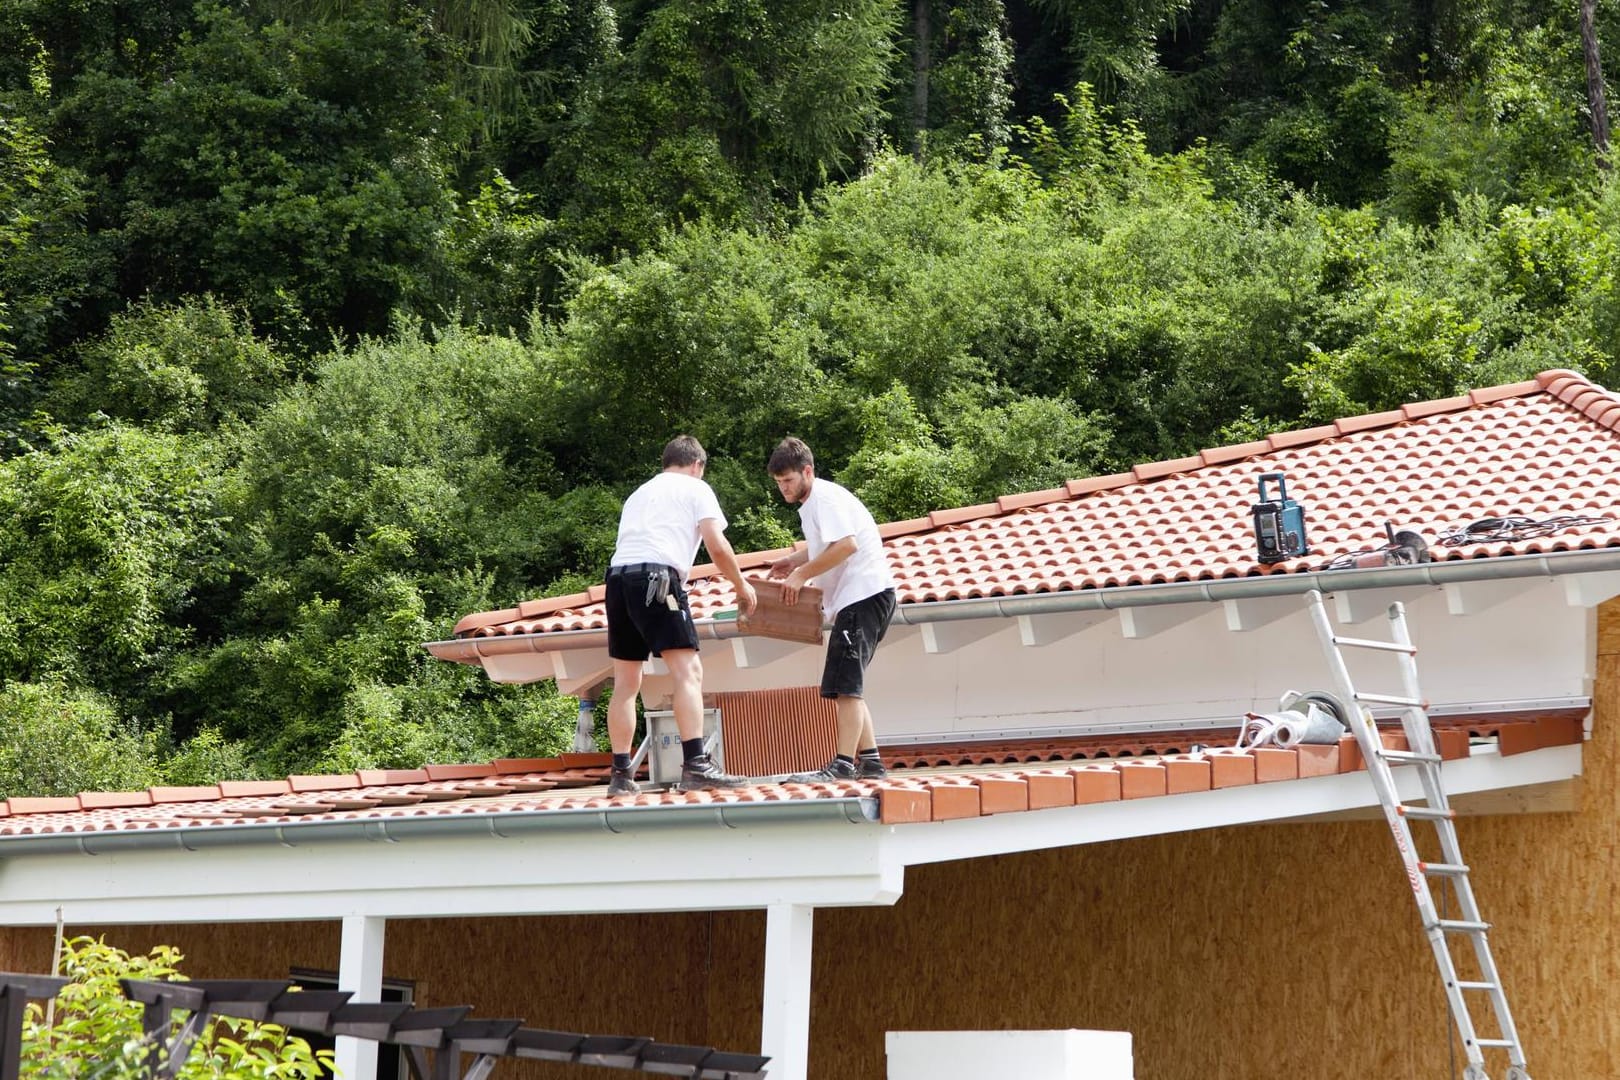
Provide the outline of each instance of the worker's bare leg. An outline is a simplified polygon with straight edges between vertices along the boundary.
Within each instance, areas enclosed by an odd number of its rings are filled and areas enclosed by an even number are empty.
[[[837,753],[853,760],[862,744],[863,738],[870,737],[863,734],[871,728],[870,715],[862,698],[848,695],[840,695],[835,699],[837,723]]]
[[[702,665],[698,652],[692,649],[665,649],[661,655],[673,679],[672,708],[680,738],[684,741],[703,737]]]
[[[861,729],[857,745],[857,750],[864,751],[876,748],[875,731],[871,714],[864,698],[858,699],[861,717]]]
[[[642,683],[643,661],[613,659],[614,689],[608,708],[608,729],[612,751],[617,754],[630,754],[636,723],[636,704]]]

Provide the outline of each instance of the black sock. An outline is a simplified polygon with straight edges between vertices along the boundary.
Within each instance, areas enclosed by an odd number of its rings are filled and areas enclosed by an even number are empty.
[[[836,760],[846,763],[851,766],[855,766],[855,759],[841,753],[836,755]]]
[[[619,753],[615,752],[612,756],[612,769],[618,772],[628,772],[630,768],[631,755],[628,753]]]
[[[682,741],[683,760],[689,762],[703,755],[703,738],[699,737]]]
[[[858,754],[859,758],[865,760],[881,760],[878,748],[876,746],[860,750]]]

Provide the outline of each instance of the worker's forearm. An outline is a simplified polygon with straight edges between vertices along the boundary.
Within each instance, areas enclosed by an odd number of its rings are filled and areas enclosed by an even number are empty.
[[[806,578],[814,578],[836,567],[853,555],[857,549],[857,544],[853,536],[842,538],[829,545],[817,557],[806,562],[801,569]]]
[[[744,578],[734,551],[727,540],[721,539],[717,545],[711,547],[710,554],[722,573],[739,592],[743,590]]]

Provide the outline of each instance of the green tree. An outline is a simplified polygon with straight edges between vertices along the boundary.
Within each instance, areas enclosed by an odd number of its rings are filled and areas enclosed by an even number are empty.
[[[1463,200],[1479,195],[1494,209],[1509,203],[1563,203],[1584,197],[1592,182],[1594,149],[1583,134],[1585,91],[1571,74],[1579,65],[1578,47],[1553,24],[1509,34],[1503,27],[1480,32],[1472,48],[1480,74],[1464,82],[1424,84],[1406,93],[1391,132],[1386,207],[1410,221],[1433,225],[1459,210]]]
[[[270,343],[255,336],[243,314],[206,295],[167,306],[140,303],[114,318],[106,334],[83,347],[79,369],[60,375],[52,411],[57,416],[82,417],[99,414],[155,430],[204,433],[248,421],[280,391],[290,366]]]
[[[616,27],[618,46],[589,72],[589,85],[560,135],[548,171],[550,185],[568,195],[555,214],[586,251],[642,248],[666,229],[712,214],[725,219],[771,220],[781,199],[789,204],[827,178],[839,176],[861,159],[881,123],[880,105],[892,58],[891,9],[883,0],[860,0],[832,9],[816,0],[668,0],[636,9]]]
[[[485,128],[498,124],[510,106],[509,99],[524,89],[517,62],[535,35],[530,21],[535,15],[526,4],[512,0],[439,0],[423,5],[383,2],[374,7],[391,22],[399,23],[426,16],[437,38],[442,39],[452,75],[452,87],[458,93],[472,96]],[[288,22],[310,25],[340,22],[349,16],[355,6],[342,0],[260,0],[259,7]]]
[[[250,311],[258,325],[290,343],[319,347],[331,335],[383,330],[395,307],[433,307],[433,276],[443,257],[439,241],[452,215],[447,165],[455,151],[460,121],[419,31],[407,23],[391,23],[362,7],[349,18],[300,26],[252,24],[234,11],[204,6],[197,31],[183,38],[162,71],[132,73],[105,66],[86,70],[61,96],[51,127],[62,159],[96,181],[93,213],[99,233],[117,241],[122,295],[168,302],[205,290]]]
[[[422,649],[467,612],[514,603],[575,566],[606,564],[599,537],[557,508],[572,505],[545,492],[558,471],[549,457],[558,376],[521,340],[450,330],[437,340],[402,326],[393,341],[370,339],[326,357],[307,384],[297,386],[261,414],[244,448],[229,507],[237,525],[227,552],[238,572],[211,640],[178,665],[169,697],[180,732],[217,726],[224,737],[249,743],[259,769],[274,772],[306,771],[321,765],[420,765],[426,760],[529,755],[560,748],[575,710],[552,692],[491,685],[480,672],[435,660]],[[579,514],[615,521],[617,505],[579,507]]]
[[[0,799],[22,796],[68,796],[87,791],[138,791],[159,782],[157,739],[121,718],[113,701],[95,691],[52,683],[7,681],[0,690]]]
[[[33,436],[33,417],[42,385],[34,376],[50,349],[66,340],[65,326],[74,311],[106,294],[112,270],[81,223],[84,201],[80,176],[53,160],[41,126],[47,122],[51,85],[44,48],[14,7],[0,11],[0,39],[11,40],[14,78],[0,79],[0,452],[10,451]]]
[[[1397,221],[1378,222],[1369,212],[1332,214],[1331,296],[1315,329],[1310,358],[1293,365],[1287,380],[1304,396],[1308,416],[1322,420],[1457,394],[1473,387],[1523,379],[1550,367],[1574,367],[1600,378],[1613,367],[1616,341],[1611,334],[1615,272],[1612,194],[1587,211],[1533,210],[1511,205],[1494,212],[1482,195],[1463,200],[1457,214],[1426,230]]]
[[[1013,46],[1007,32],[1007,16],[1004,0],[913,0],[906,21],[911,45],[899,55],[891,115],[904,123],[894,131],[898,142],[916,152],[949,153],[968,148],[986,149],[1004,146],[1009,135],[1012,86]]]
[[[222,476],[215,448],[202,438],[162,434],[114,425],[101,430],[59,435],[50,447],[0,461],[0,680],[67,681],[138,703],[155,689],[152,681],[188,640],[183,613],[199,585],[214,571],[224,526],[219,504]]]

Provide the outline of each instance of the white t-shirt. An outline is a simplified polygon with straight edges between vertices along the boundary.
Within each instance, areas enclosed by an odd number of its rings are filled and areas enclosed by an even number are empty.
[[[831,544],[848,536],[855,536],[857,548],[848,559],[810,582],[823,590],[823,612],[830,619],[843,608],[893,587],[893,580],[875,520],[863,504],[847,489],[829,480],[818,477],[813,481],[809,497],[797,508],[811,559],[816,558]]]
[[[665,471],[643,484],[625,501],[621,514],[616,546],[610,565],[658,563],[679,568],[683,581],[692,566],[700,543],[699,522],[709,518],[717,519],[722,530],[728,525],[715,494],[706,482],[685,473]]]

